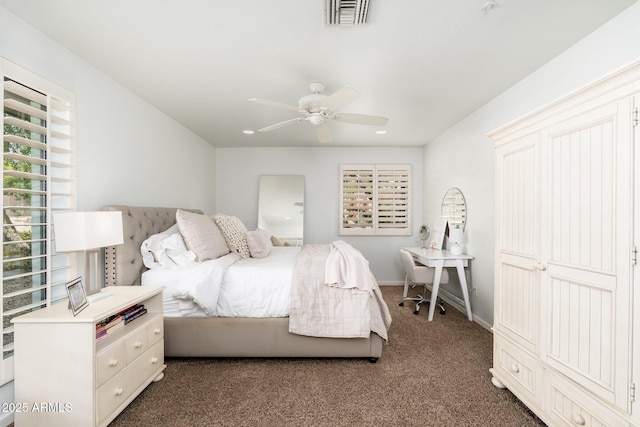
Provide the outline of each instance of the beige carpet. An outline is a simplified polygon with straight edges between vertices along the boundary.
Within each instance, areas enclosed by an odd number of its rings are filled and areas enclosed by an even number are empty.
[[[469,320],[461,313],[449,307],[446,315],[436,314],[432,322],[426,322],[427,307],[423,307],[419,316],[413,314],[413,305],[398,307],[402,292],[402,287],[383,287],[382,291],[393,318],[388,344],[376,365],[362,359],[167,359],[164,379],[151,385],[112,423],[112,427],[137,426],[456,426],[545,426],[508,391],[495,388],[491,383],[489,369],[492,365],[492,334]]]

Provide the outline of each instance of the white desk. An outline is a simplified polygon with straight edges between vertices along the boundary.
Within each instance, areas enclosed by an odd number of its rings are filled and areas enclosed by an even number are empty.
[[[464,268],[468,266],[468,261],[474,258],[468,254],[454,255],[448,250],[424,249],[416,247],[409,247],[404,249],[411,253],[414,259],[421,264],[430,267],[435,267],[434,281],[432,289],[431,302],[428,315],[428,321],[432,321],[435,309],[442,271],[442,267],[455,267],[457,271],[462,292],[467,312],[467,316],[470,321],[473,321],[469,298],[465,273]]]

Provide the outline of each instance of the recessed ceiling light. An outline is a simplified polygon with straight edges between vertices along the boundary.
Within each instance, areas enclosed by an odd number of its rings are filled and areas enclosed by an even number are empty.
[[[245,134],[250,135],[254,134],[255,132],[252,130],[246,129],[248,130],[245,130],[241,131]]]
[[[387,133],[387,131],[385,130],[378,130],[377,129],[376,134],[382,135]]]

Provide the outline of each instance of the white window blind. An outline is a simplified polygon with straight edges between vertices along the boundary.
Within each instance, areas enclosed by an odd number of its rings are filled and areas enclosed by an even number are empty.
[[[411,235],[410,213],[411,193],[410,189],[411,177],[411,166],[406,164],[396,165],[374,165],[370,164],[356,165],[340,165],[341,187],[340,191],[341,209],[340,235]]]
[[[10,320],[16,316],[45,307],[66,298],[65,284],[75,273],[75,260],[63,254],[53,254],[51,217],[54,211],[75,210],[76,178],[75,155],[75,101],[71,93],[0,57],[3,133],[3,170],[2,227],[3,231],[2,258],[2,281],[0,314],[2,318],[2,358],[0,368],[0,384],[13,379],[13,327]]]

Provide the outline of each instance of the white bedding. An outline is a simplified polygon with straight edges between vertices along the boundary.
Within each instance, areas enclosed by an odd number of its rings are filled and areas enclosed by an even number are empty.
[[[190,310],[185,303],[181,304],[181,301],[173,297],[173,293],[177,287],[179,283],[181,272],[180,270],[167,268],[157,268],[146,271],[142,276],[142,285],[145,286],[161,285],[165,287],[163,291],[163,304],[165,317],[207,317],[206,313],[199,308],[195,303],[191,304]]]
[[[188,265],[179,269],[162,267],[149,269],[142,276],[142,285],[165,285],[163,295],[165,316],[199,317],[208,316],[237,317],[285,317],[289,315],[290,307],[291,284],[293,267],[301,248],[297,247],[274,247],[270,255],[264,258],[242,258],[232,253],[216,259]]]
[[[285,317],[289,315],[292,277],[293,269],[296,259],[300,252],[301,247],[274,247],[270,255],[264,258],[243,258],[230,266],[225,275],[218,301],[216,315],[228,317]]]

